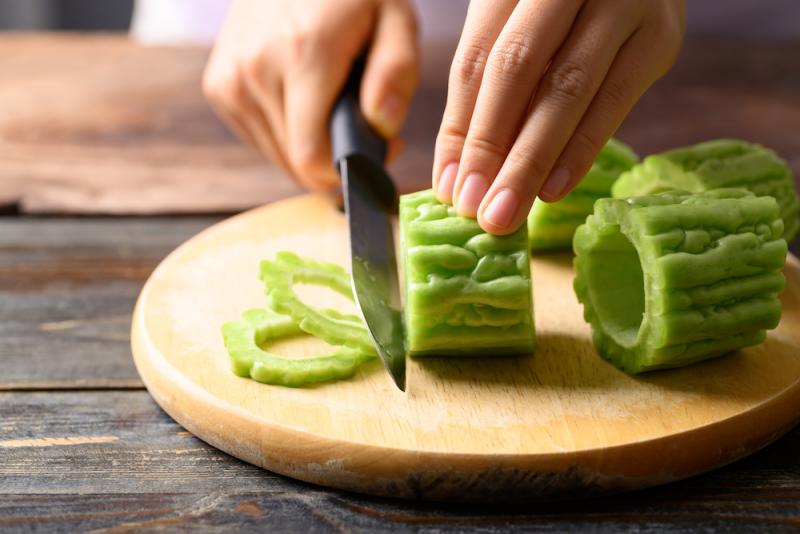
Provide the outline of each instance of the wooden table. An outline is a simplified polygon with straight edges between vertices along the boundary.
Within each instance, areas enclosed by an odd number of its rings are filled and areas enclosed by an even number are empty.
[[[756,454],[729,467],[686,481],[633,494],[573,503],[502,506],[465,506],[393,501],[330,491],[278,476],[237,461],[197,440],[172,421],[150,399],[131,364],[128,331],[133,302],[143,282],[162,257],[189,236],[221,219],[223,215],[131,216],[143,212],[177,213],[224,212],[295,193],[296,189],[260,163],[255,154],[235,144],[204,107],[194,87],[205,52],[194,49],[141,49],[116,37],[0,37],[0,66],[5,74],[0,89],[0,189],[4,191],[8,215],[0,219],[0,531],[112,529],[116,531],[165,529],[342,531],[397,530],[434,532],[473,529],[494,533],[514,528],[543,531],[701,529],[713,530],[800,529],[800,429]],[[707,41],[689,43],[681,64],[637,108],[619,134],[643,151],[723,134],[745,136],[775,147],[800,171],[800,43],[744,45]],[[418,114],[409,127],[412,148],[395,170],[410,188],[425,182],[436,113]],[[447,55],[432,46],[418,109],[438,109],[442,98],[433,81]],[[76,51],[94,55],[85,73],[76,72]],[[66,217],[63,212],[126,214],[118,217]],[[69,101],[30,101],[31,95],[46,96],[49,91]],[[151,72],[166,73],[149,87],[140,78]],[[130,99],[116,108],[109,103],[121,94]],[[190,191],[191,201],[181,197],[193,184],[206,191]],[[236,184],[234,195],[224,188],[224,179]],[[147,199],[161,199],[154,209]],[[52,65],[50,76],[40,69]]]

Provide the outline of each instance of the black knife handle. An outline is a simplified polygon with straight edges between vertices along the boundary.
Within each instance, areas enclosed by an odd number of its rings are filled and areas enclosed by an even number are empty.
[[[382,167],[386,158],[387,144],[385,140],[371,128],[362,114],[359,105],[359,93],[366,59],[362,56],[355,61],[344,87],[337,100],[332,111],[329,126],[332,147],[333,161],[336,166],[344,158],[358,154],[368,157],[375,164]]]

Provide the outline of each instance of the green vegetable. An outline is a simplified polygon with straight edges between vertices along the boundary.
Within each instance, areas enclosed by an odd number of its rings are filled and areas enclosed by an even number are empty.
[[[354,316],[333,317],[302,302],[294,291],[293,286],[297,283],[306,283],[326,286],[348,298],[353,299],[349,274],[341,267],[335,264],[315,261],[307,258],[302,259],[290,252],[279,252],[274,260],[264,260],[261,264],[261,278],[265,285],[266,292],[270,299],[270,306],[279,313],[290,316],[302,330],[331,344],[351,347],[370,354],[375,354],[375,350],[366,327],[362,321]]]
[[[225,323],[222,328],[224,343],[230,356],[233,372],[238,376],[249,377],[259,382],[294,387],[300,387],[311,383],[348,378],[352,376],[360,365],[375,358],[376,354],[364,324],[359,317],[327,309],[316,309],[305,304],[296,295],[293,288],[294,283],[307,283],[325,286],[351,299],[349,275],[338,265],[305,259],[288,252],[280,252],[274,261],[262,261],[261,276],[271,300],[269,309],[251,309],[244,312],[241,320]],[[267,341],[304,333],[311,334],[333,345],[342,345],[330,355],[298,359],[289,359],[266,352],[260,347]]]
[[[610,196],[611,187],[621,173],[631,168],[638,160],[636,154],[626,145],[612,138],[601,151],[588,173],[568,195],[558,202],[548,203],[536,200],[528,217],[529,242],[532,250],[565,249],[570,248],[575,229],[585,221],[587,215],[591,214],[594,203],[597,199]]]
[[[759,145],[738,140],[720,139],[649,156],[640,164],[621,176],[612,189],[613,196],[618,198],[647,195],[672,189],[696,192],[719,188],[739,187],[748,189],[758,196],[772,196],[777,200],[784,223],[784,238],[791,242],[800,228],[800,201],[795,190],[793,174],[787,163],[774,152]]]
[[[781,305],[777,296],[784,286],[783,267],[787,251],[783,223],[777,202],[772,197],[758,197],[742,189],[721,189],[695,194],[676,192],[625,199],[601,199],[596,202],[594,212],[576,232],[574,240],[576,278],[574,284],[576,294],[584,306],[584,317],[592,326],[594,343],[599,353],[617,366],[631,373],[680,366],[721,355],[732,350],[760,343],[765,339],[765,330],[777,327],[781,313]]]
[[[475,220],[456,215],[454,208],[440,203],[429,189],[400,197],[400,226],[405,287],[405,321],[407,350],[410,355],[493,355],[530,352],[536,347],[532,316],[532,303],[529,253],[525,226],[511,235],[499,237],[485,233]]]
[[[233,372],[239,376],[252,378],[258,382],[293,387],[300,387],[311,383],[350,378],[361,365],[375,356],[355,349],[342,347],[330,355],[299,359],[289,359],[266,352],[261,347],[266,341],[303,334],[298,324],[289,317],[264,309],[255,308],[244,312],[242,319],[224,324],[222,329],[225,345],[230,355]],[[348,319],[332,309],[319,312],[333,319],[359,321],[357,317],[352,316]]]

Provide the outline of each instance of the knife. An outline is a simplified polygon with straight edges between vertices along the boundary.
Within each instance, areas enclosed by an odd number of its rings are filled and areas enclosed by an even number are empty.
[[[398,200],[396,189],[384,166],[387,147],[386,141],[369,126],[360,111],[358,98],[364,66],[364,58],[358,58],[333,109],[329,125],[334,162],[341,177],[345,209],[349,230],[351,258],[352,288],[356,304],[360,309],[377,352],[387,370],[400,390],[405,391],[405,353],[404,334],[400,306],[400,294],[391,215],[397,212]]]

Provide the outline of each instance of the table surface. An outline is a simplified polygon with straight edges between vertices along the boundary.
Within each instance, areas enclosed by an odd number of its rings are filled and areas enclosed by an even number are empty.
[[[18,73],[0,85],[0,197],[5,196],[7,214],[0,222],[0,531],[158,529],[345,531],[387,530],[436,532],[474,530],[498,532],[510,529],[564,531],[590,527],[602,531],[799,529],[800,517],[800,432],[799,428],[747,459],[689,480],[631,494],[573,503],[466,506],[411,502],[365,497],[311,486],[244,464],[194,438],[163,413],[144,390],[131,361],[128,332],[133,303],[147,275],[172,248],[224,215],[130,216],[135,213],[227,212],[295,193],[294,186],[261,164],[255,154],[235,144],[196,97],[181,109],[178,98],[199,76],[205,51],[192,49],[142,49],[116,37],[0,36],[0,66]],[[775,44],[690,41],[678,67],[641,102],[619,133],[643,152],[720,135],[743,136],[775,147],[800,171],[800,42]],[[105,95],[129,95],[135,114],[73,97],[81,109],[69,111],[61,103],[42,102],[56,119],[49,121],[40,109],[19,109],[27,91],[63,91],[70,82],[57,67],[50,79],[18,57],[32,57],[46,49],[56,56],[80,48],[98,51],[91,75],[106,84]],[[411,150],[395,171],[406,176],[427,167],[435,122],[426,116],[409,125]],[[145,105],[136,74],[118,75],[114,68],[123,56],[137,65],[156,58],[163,72],[178,71],[170,85],[151,88]],[[148,209],[147,198],[179,197],[195,170],[209,188],[189,201],[165,202]],[[417,108],[440,109],[442,92],[429,82],[418,97]],[[225,179],[238,183],[237,194],[221,195],[211,186]],[[67,217],[63,212],[129,214],[115,217]],[[447,67],[428,61],[425,71],[434,77]],[[414,176],[404,184],[412,188],[427,181]],[[100,183],[103,173],[114,180]],[[17,55],[3,53],[16,46]]]

